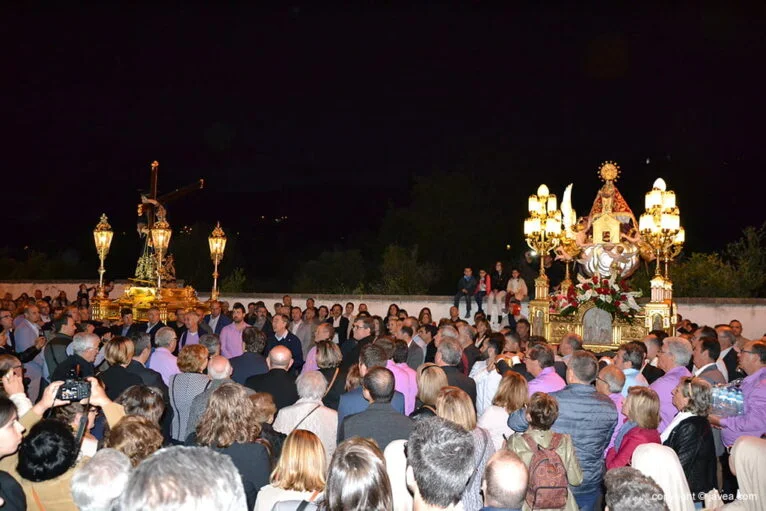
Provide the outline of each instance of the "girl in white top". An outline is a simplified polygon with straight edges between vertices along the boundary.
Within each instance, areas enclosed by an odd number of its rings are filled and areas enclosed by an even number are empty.
[[[677,455],[672,448],[653,443],[647,443],[636,448],[632,457],[632,467],[640,471],[645,475],[651,477],[663,490],[669,511],[693,511],[695,508],[684,472]]]
[[[502,449],[506,445],[506,441],[514,432],[509,428],[507,423],[510,414],[527,405],[528,401],[528,389],[526,379],[518,373],[513,371],[508,371],[502,378],[492,402],[492,406],[488,407],[478,420],[478,426],[485,429],[490,433],[495,449]]]
[[[327,462],[324,448],[318,436],[309,431],[299,429],[290,433],[284,442],[279,460],[270,477],[270,484],[261,488],[258,494],[255,505],[255,511],[271,511],[276,502],[287,501],[316,501],[325,489],[327,468]]]

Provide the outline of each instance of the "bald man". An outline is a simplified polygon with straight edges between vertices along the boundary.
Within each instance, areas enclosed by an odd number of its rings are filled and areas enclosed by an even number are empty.
[[[256,392],[266,392],[272,395],[278,412],[282,408],[292,405],[298,400],[296,378],[289,369],[293,366],[293,359],[291,350],[284,345],[275,345],[268,354],[267,363],[269,370],[266,374],[255,375],[247,379],[245,385]]]
[[[207,389],[193,399],[190,410],[188,426],[188,431],[194,431],[207,406],[210,395],[223,384],[228,383],[236,383],[231,378],[233,370],[229,360],[223,356],[217,355],[210,359],[207,369],[211,382]],[[247,389],[248,394],[253,394],[252,390]]]
[[[481,510],[493,510],[516,511],[521,510],[525,497],[528,481],[528,471],[522,460],[512,451],[504,449],[495,452],[487,463],[481,487],[484,497],[484,506]]]

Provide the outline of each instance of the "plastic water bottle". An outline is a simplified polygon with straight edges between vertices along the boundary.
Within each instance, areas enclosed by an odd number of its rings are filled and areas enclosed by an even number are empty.
[[[737,409],[737,415],[741,415],[744,414],[744,397],[740,389],[737,389],[736,399]]]

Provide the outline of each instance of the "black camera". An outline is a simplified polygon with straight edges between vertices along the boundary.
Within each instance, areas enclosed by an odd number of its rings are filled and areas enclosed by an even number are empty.
[[[91,385],[88,381],[77,379],[67,379],[64,383],[58,390],[56,398],[62,400],[76,402],[90,397],[91,391]]]

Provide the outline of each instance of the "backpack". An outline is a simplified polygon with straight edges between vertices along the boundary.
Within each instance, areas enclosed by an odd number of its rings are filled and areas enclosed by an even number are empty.
[[[532,451],[533,455],[528,468],[529,480],[525,501],[531,509],[550,509],[565,508],[568,497],[568,479],[566,469],[560,457],[555,451],[558,447],[562,438],[561,434],[554,433],[548,449],[537,444],[528,434],[523,434],[523,437]]]

